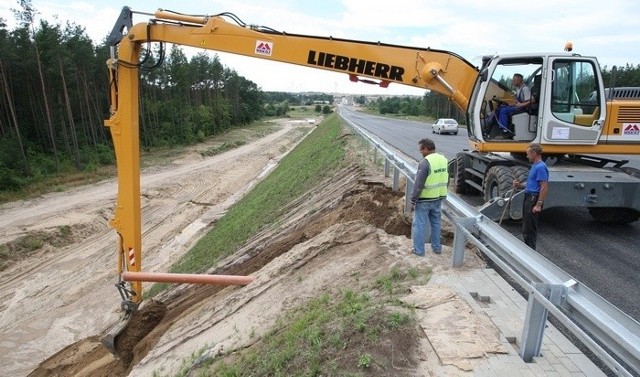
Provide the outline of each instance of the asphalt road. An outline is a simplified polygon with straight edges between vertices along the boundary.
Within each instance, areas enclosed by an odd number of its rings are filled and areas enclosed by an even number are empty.
[[[604,225],[596,222],[584,208],[552,208],[542,212],[539,225],[538,252],[592,290],[633,318],[640,321],[640,221],[625,225]],[[451,160],[458,151],[469,148],[466,129],[462,128],[457,136],[432,134],[430,125],[421,122],[397,120],[355,112],[343,107],[341,111],[342,115],[388,143],[416,161],[421,158],[418,149],[418,140],[428,137],[435,141],[438,151]],[[501,226],[522,240],[520,223],[505,221]],[[631,160],[629,165],[640,169],[640,156],[611,156],[611,158]],[[462,196],[468,203],[476,206],[482,204],[482,198],[478,196]]]

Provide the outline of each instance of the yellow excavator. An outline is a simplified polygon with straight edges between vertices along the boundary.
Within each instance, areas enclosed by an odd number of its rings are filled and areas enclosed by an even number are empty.
[[[110,118],[104,122],[111,132],[117,161],[118,191],[114,217],[109,223],[119,234],[118,265],[120,276],[117,286],[122,298],[123,320],[103,338],[103,342],[113,353],[117,336],[126,328],[127,322],[142,300],[142,285],[138,278],[125,281],[124,274],[141,272],[142,254],[140,189],[139,120],[139,83],[143,46],[152,43],[169,43],[275,61],[346,74],[351,81],[382,86],[407,85],[443,94],[465,112],[470,144],[469,150],[460,151],[450,163],[454,190],[460,194],[480,193],[485,195],[484,213],[495,219],[504,216],[500,199],[510,191],[513,179],[526,177],[528,166],[524,153],[528,144],[533,142],[542,144],[550,174],[549,193],[544,207],[564,206],[586,206],[596,220],[607,222],[634,222],[640,217],[640,170],[624,166],[627,161],[610,159],[609,155],[640,155],[640,88],[605,88],[597,59],[569,52],[535,53],[486,56],[478,68],[457,54],[442,50],[281,32],[269,27],[246,24],[233,14],[189,15],[159,9],[154,14],[140,13],[151,17],[144,22],[133,24],[133,10],[124,7],[107,41],[111,48],[111,57],[107,63],[110,76]],[[515,73],[521,74],[531,91],[535,104],[509,118],[506,135],[499,138],[488,129],[490,115],[500,103],[514,103],[515,96],[508,82]],[[522,218],[515,194],[508,217]]]

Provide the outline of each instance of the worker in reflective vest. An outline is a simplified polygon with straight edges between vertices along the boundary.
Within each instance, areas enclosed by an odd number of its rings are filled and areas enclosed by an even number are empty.
[[[419,256],[425,256],[425,250],[426,230],[430,230],[431,249],[436,254],[440,254],[442,250],[441,239],[441,211],[442,201],[446,198],[449,175],[447,168],[448,162],[445,156],[436,152],[435,143],[430,139],[426,138],[418,141],[420,152],[424,158],[419,164],[413,189],[411,200],[414,213],[412,227],[413,253]]]

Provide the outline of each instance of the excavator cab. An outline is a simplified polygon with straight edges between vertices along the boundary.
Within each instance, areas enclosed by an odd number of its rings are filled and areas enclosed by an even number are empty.
[[[511,152],[522,151],[522,143],[561,144],[596,144],[602,135],[605,113],[601,111],[604,107],[603,85],[597,61],[593,58],[586,58],[573,54],[566,53],[557,55],[546,54],[508,55],[485,58],[484,63],[472,95],[468,112],[471,128],[470,132],[480,142],[494,144],[485,150]],[[531,96],[531,103],[509,116],[505,129],[504,136],[495,132],[495,115],[498,107],[513,105],[516,101],[514,88],[511,81],[514,74],[521,74]]]
[[[614,92],[620,92],[612,80],[611,89],[604,89],[600,68],[595,57],[586,57],[567,52],[563,53],[508,55],[486,57],[476,79],[467,109],[468,127],[471,149],[459,152],[451,163],[454,191],[460,194],[482,193],[485,202],[480,211],[491,219],[500,220],[505,216],[514,220],[522,219],[522,195],[513,192],[513,180],[526,180],[530,165],[524,153],[531,142],[542,145],[544,158],[549,170],[549,193],[545,202],[545,209],[556,207],[586,207],[595,220],[605,223],[629,223],[640,219],[640,200],[637,169],[624,166],[629,160],[614,160],[605,155],[637,154],[640,143],[638,128],[638,109],[640,105],[635,96],[633,88],[626,88],[624,96],[610,96]],[[516,73],[521,74],[530,91],[532,100],[526,107],[512,113],[508,118],[499,117],[501,125],[508,130],[498,137],[490,128],[497,106],[508,106],[515,103],[516,97],[510,80]]]

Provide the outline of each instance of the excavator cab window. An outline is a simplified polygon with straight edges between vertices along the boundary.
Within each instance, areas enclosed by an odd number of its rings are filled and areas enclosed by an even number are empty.
[[[592,61],[558,60],[553,63],[553,82],[551,88],[551,95],[552,101],[551,106],[552,114],[559,120],[576,125],[589,126],[599,117],[599,109],[597,99],[593,94],[599,92],[598,82],[596,74],[596,68]]]
[[[496,67],[492,75],[492,79],[498,82],[501,88],[505,89],[504,98],[514,100],[516,88],[513,87],[512,82],[513,75],[517,73],[523,75],[525,85],[531,87],[533,78],[541,70],[542,62],[542,58],[534,58],[536,59],[518,60],[508,60],[500,62]]]
[[[533,78],[540,73],[543,61],[541,57],[520,57],[518,58],[507,58],[500,60],[491,73],[490,82],[484,95],[485,108],[483,110],[487,114],[484,118],[483,133],[486,139],[504,139],[530,141],[535,137],[535,131],[537,116],[529,114],[528,107],[522,107],[509,116],[504,127],[496,127],[498,117],[496,109],[502,106],[513,105],[516,101],[516,94],[518,90],[513,83],[514,74],[520,74],[529,90],[523,93],[530,93]],[[520,98],[521,103],[530,98]]]

